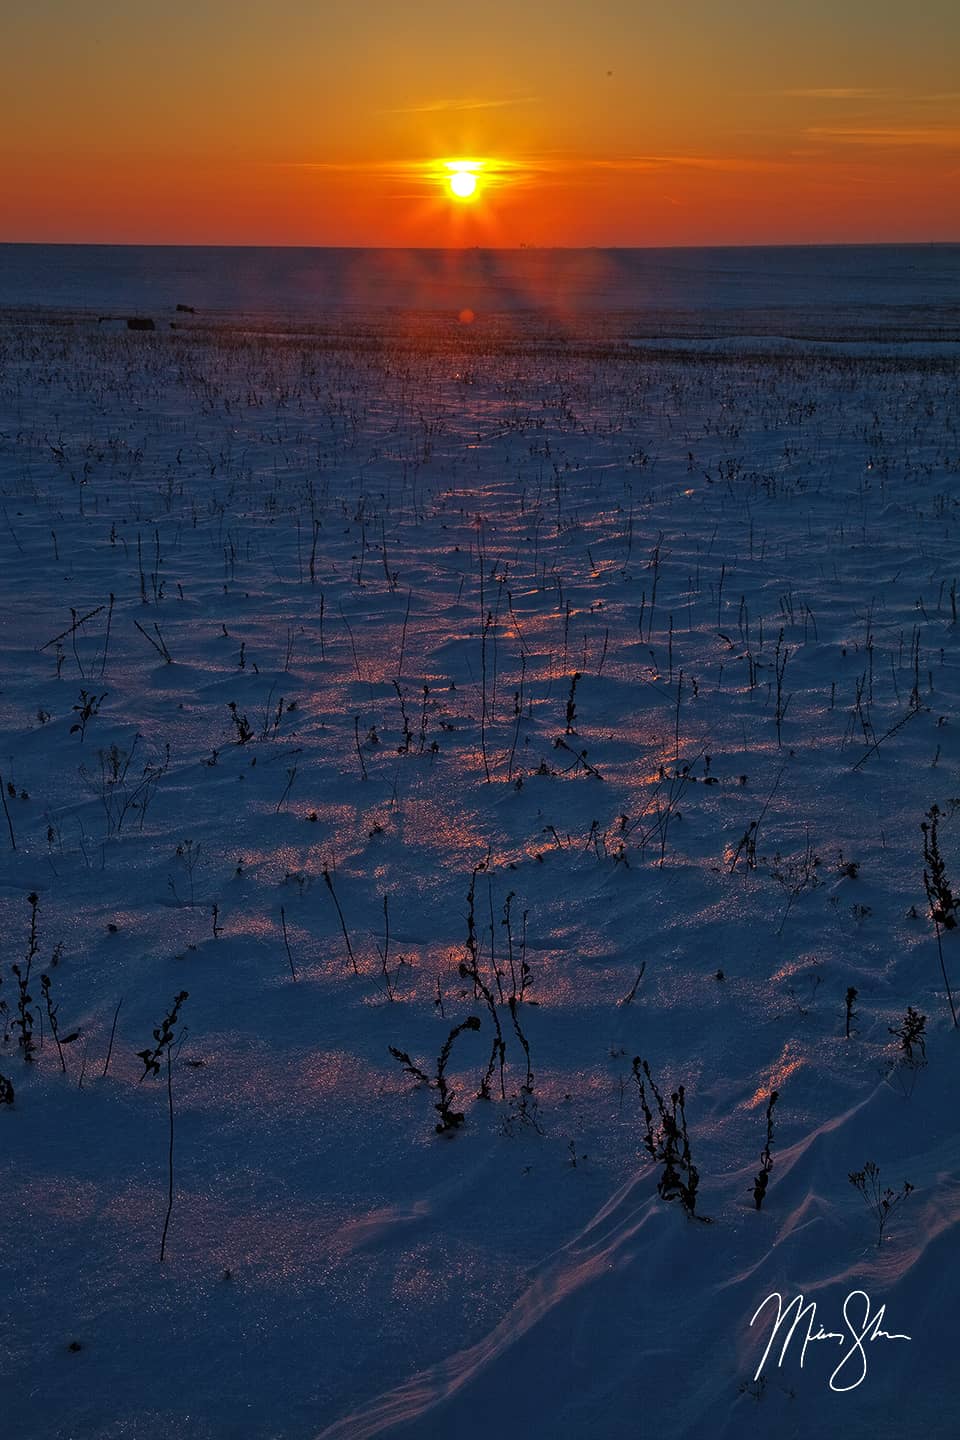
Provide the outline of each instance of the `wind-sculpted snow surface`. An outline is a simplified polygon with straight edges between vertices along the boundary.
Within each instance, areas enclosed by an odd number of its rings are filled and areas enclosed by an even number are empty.
[[[48,312],[0,322],[0,831],[2,908],[0,1314],[5,1432],[19,1440],[187,1440],[655,1436],[953,1434],[960,1420],[949,1380],[960,1195],[960,1147],[954,1117],[960,948],[950,887],[960,885],[957,363],[947,339],[803,341],[659,344],[626,320],[482,315],[469,327],[424,311],[292,326],[185,314],[142,333]]]

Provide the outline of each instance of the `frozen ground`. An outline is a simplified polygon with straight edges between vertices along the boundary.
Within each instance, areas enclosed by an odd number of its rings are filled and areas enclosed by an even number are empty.
[[[664,353],[506,319],[465,325],[423,315],[296,335],[181,316],[182,329],[140,334],[22,314],[0,325],[0,734],[4,1033],[0,1064],[16,1099],[0,1109],[2,1407],[10,1440],[245,1440],[653,1437],[956,1434],[960,1412],[952,1381],[960,1154],[953,1104],[958,1052],[924,882],[922,819],[935,803],[947,878],[960,885],[957,550],[960,455],[956,359],[933,343],[875,354],[763,345]],[[850,1341],[794,1345],[755,1382],[771,1325],[749,1320],[770,1292],[817,1300],[823,1329],[841,1331],[843,1300],[858,1289],[888,1307],[883,1328],[914,1337],[867,1344],[867,1377],[843,1394],[827,1385]],[[633,1057],[665,1091],[684,1085],[697,1219],[658,1194]],[[455,1038],[447,1071],[464,1124],[436,1134],[438,1092],[406,1074],[391,1045],[434,1078],[444,1040],[470,1015],[480,1024]],[[902,1199],[879,1228],[848,1176],[871,1160]],[[137,1059],[180,991],[189,992],[154,1075]],[[927,1017],[925,1067],[893,1035],[910,1005]],[[774,1088],[773,1166],[761,1211],[753,1198]],[[168,1199],[169,1096],[175,1121],[173,1201],[163,1265],[158,1260]],[[960,988],[960,931],[941,930],[945,966]],[[28,1004],[17,988],[31,945],[31,894],[38,898]],[[65,1074],[50,1029],[41,973],[57,1011]],[[478,1099],[499,1027],[505,1060]]]

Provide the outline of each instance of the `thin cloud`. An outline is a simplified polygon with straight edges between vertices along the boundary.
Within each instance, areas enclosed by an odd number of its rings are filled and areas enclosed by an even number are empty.
[[[782,169],[782,162],[772,160],[739,156],[707,156],[674,154],[590,159],[570,162],[570,169],[584,167],[609,171],[636,172],[691,168],[715,171],[736,172]]]
[[[943,127],[810,127],[805,133],[813,138],[849,144],[882,147],[926,147],[951,149],[960,147],[960,129]]]
[[[449,181],[449,161],[437,158],[412,160],[316,161],[290,161],[272,162],[276,168],[304,171],[334,177],[362,176],[400,186],[415,185],[421,187],[419,198],[439,184],[444,185]],[[543,181],[551,172],[551,167],[542,163],[486,157],[476,163],[482,174],[484,188],[509,185],[511,189]]]
[[[400,183],[419,177],[423,172],[423,164],[414,162],[369,160],[333,161],[307,161],[292,160],[286,161],[267,162],[269,168],[304,171],[333,176],[363,176]]]
[[[790,89],[776,93],[792,98],[801,98],[834,101],[857,101],[890,98],[892,92],[888,90],[852,87],[829,87],[825,88],[804,88]]]
[[[392,107],[378,112],[390,114],[430,114],[447,111],[469,111],[506,108],[514,106],[539,103],[539,97],[525,96],[521,97],[494,99],[444,99],[403,107]]]
[[[884,101],[901,106],[952,103],[960,100],[960,91],[934,92],[911,92],[886,88],[834,87],[813,88],[815,87],[789,89],[770,93],[786,97],[842,102],[859,102]]]
[[[666,155],[586,156],[548,152],[539,156],[508,159],[487,157],[477,162],[485,186],[520,188],[544,184],[595,183],[604,175],[668,174],[688,170],[728,173],[744,173],[783,170],[787,161],[727,155],[713,156],[678,154]],[[403,186],[411,184],[431,187],[447,179],[448,162],[438,159],[415,160],[313,161],[276,162],[280,168],[306,171],[333,176],[365,176]]]

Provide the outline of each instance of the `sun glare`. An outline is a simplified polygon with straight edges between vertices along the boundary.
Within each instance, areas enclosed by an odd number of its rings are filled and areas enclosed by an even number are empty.
[[[457,171],[450,177],[450,190],[459,198],[467,198],[475,192],[477,183],[475,175],[468,171]]]
[[[483,167],[484,162],[475,160],[451,160],[444,162],[445,180],[450,193],[456,200],[464,201],[473,199],[478,194],[479,172]]]

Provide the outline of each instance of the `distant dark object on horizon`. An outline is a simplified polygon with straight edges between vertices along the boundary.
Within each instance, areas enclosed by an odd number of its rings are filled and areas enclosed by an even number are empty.
[[[128,316],[126,322],[128,330],[152,331],[156,328],[154,320],[149,317]]]
[[[195,312],[195,307],[181,303],[177,303],[176,307],[176,311],[185,313],[194,314]]]

